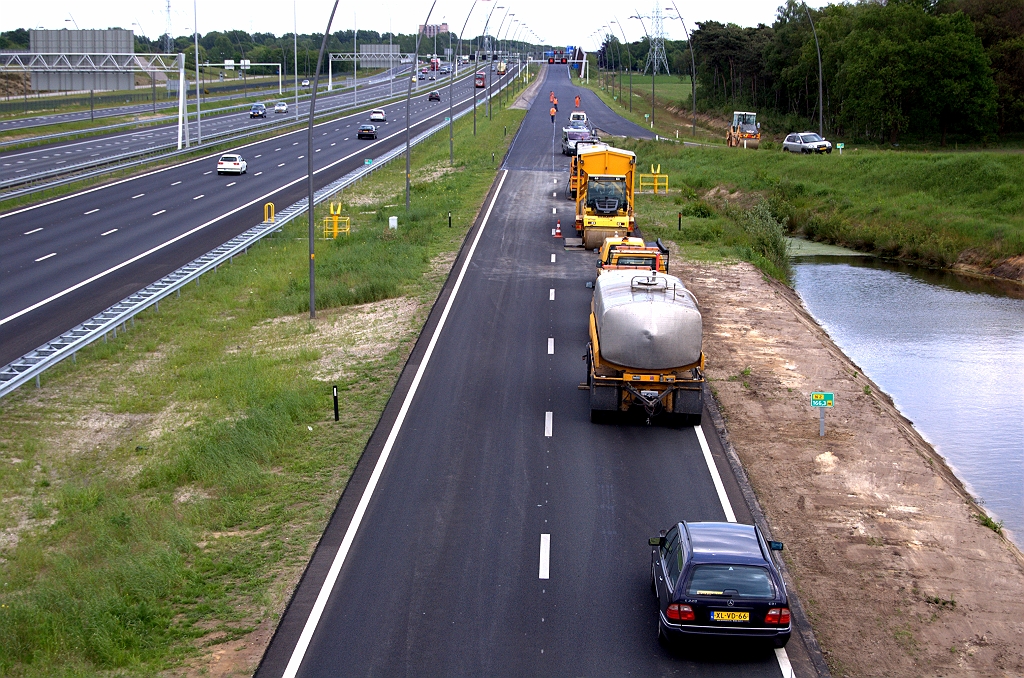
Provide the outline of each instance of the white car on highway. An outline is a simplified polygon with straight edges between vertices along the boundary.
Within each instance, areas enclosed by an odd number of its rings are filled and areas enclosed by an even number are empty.
[[[217,166],[217,171],[218,175],[226,173],[236,173],[240,175],[246,173],[247,168],[247,164],[241,155],[235,154],[225,154],[220,157]]]
[[[288,113],[288,104],[285,102],[278,102],[274,108],[274,113]]]
[[[369,118],[371,122],[386,122],[386,112],[382,109],[375,109],[370,112],[370,118]]]

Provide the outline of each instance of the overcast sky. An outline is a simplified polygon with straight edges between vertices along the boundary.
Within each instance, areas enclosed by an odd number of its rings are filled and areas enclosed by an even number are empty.
[[[631,42],[644,36],[640,21],[628,19],[631,14],[652,15],[656,6],[649,0],[639,0],[623,5],[611,0],[594,0],[586,3],[531,0],[477,0],[466,33],[474,35],[481,33],[488,12],[494,8],[490,33],[494,33],[506,12],[515,16],[507,18],[502,33],[518,30],[521,21],[549,44],[575,44],[591,49],[595,46],[591,35],[616,17],[623,23],[626,36]],[[4,8],[0,15],[0,31],[18,28],[105,28],[118,26],[153,38],[164,33],[167,22],[166,0],[106,0],[83,3],[77,0],[45,0],[43,9],[31,2],[3,1]],[[249,32],[292,33],[294,4],[288,0],[244,2],[198,0],[198,29],[201,34],[214,30],[240,29]],[[412,33],[424,19],[430,3],[424,0],[394,0],[368,3],[341,2],[331,30],[351,29],[356,21],[360,29]],[[715,3],[674,0],[690,27],[694,21],[714,20],[748,26],[772,22],[781,0],[735,0]],[[298,33],[323,32],[333,3],[328,0],[300,0],[296,8]],[[429,23],[448,22],[454,31],[459,31],[470,8],[471,0],[438,0]],[[175,36],[191,34],[194,19],[193,1],[171,0],[171,30]],[[668,39],[686,39],[679,21],[675,18],[665,21],[665,32]],[[673,2],[667,0],[661,7],[670,8]],[[816,0],[808,4],[818,6],[825,3]],[[653,28],[645,18],[649,31]]]

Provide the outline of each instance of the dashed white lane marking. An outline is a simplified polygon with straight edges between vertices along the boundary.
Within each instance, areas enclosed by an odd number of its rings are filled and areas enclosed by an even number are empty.
[[[199,195],[194,197],[193,200],[197,200],[203,198],[205,194],[201,194]]]
[[[297,157],[299,158],[297,159],[302,159],[306,156],[303,155],[301,155]]]
[[[552,214],[556,214],[557,213],[557,209],[556,208],[552,208]]]
[[[299,142],[295,142],[291,145],[295,146],[298,145]]]
[[[539,574],[539,579],[544,580],[549,580],[550,542],[550,534],[540,534],[540,541]]]
[[[231,186],[236,185],[237,182],[231,182],[227,184],[226,187],[230,187]]]
[[[144,196],[146,194],[142,193],[141,193],[131,197],[133,200]]]
[[[280,148],[276,148],[274,149],[275,153],[276,151],[280,151],[282,149]]]
[[[255,172],[254,176],[260,176],[263,172],[261,171],[256,173]]]
[[[549,292],[549,301],[554,301],[555,299],[555,289],[550,287]]]
[[[550,258],[551,263],[556,263],[556,254],[552,253],[551,256],[551,260]]]
[[[785,649],[783,648],[776,648],[775,651],[777,660],[781,670],[783,678],[795,678],[795,673],[792,667]]]
[[[29,235],[43,230],[43,227],[38,227],[36,228],[31,230],[24,233],[24,235]]]
[[[162,214],[166,212],[166,210],[161,210],[152,214],[152,216],[157,216]]]
[[[554,352],[554,338],[548,338],[548,354],[553,356]]]
[[[179,181],[174,182],[170,185],[172,186],[175,186],[180,184],[183,182],[179,180]]]
[[[321,152],[321,149],[317,148],[319,149],[315,149],[315,151],[316,153]]]
[[[281,167],[285,165],[285,163],[281,163],[277,165],[277,167]]]
[[[557,185],[558,181],[557,178],[553,180],[553,183]]]
[[[283,674],[282,678],[295,678],[343,566],[388,459],[430,359],[468,269],[508,173],[504,170],[494,195],[475,237],[443,311],[390,432],[344,536]]]
[[[553,192],[552,195],[553,197],[557,197],[557,192]]]
[[[545,418],[544,433],[545,437],[551,437],[553,432],[553,412],[547,411],[549,412],[545,412]]]
[[[257,154],[259,155],[255,155],[254,158],[259,158],[263,155],[261,154]]]
[[[88,211],[83,214],[87,215],[92,214],[96,212],[100,211],[99,208],[95,208],[95,209]]]
[[[35,259],[35,262],[40,262],[56,255],[55,251],[42,257]]]
[[[118,230],[119,229],[115,228],[102,233],[101,232],[101,236],[106,236],[118,231]]]
[[[212,169],[211,171],[204,172],[204,175],[208,175],[208,174],[212,173]]]
[[[336,145],[335,143],[331,143],[331,145],[332,147]]]

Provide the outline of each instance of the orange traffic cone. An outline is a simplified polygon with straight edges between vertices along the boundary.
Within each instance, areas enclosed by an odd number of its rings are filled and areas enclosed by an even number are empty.
[[[561,238],[562,236],[561,228],[560,223],[560,218],[557,222],[555,231],[554,236],[556,238]]]

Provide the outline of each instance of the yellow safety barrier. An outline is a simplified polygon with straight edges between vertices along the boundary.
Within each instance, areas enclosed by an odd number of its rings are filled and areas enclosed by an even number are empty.
[[[641,193],[648,192],[644,189],[648,189],[656,195],[661,189],[666,196],[668,192],[668,175],[661,173],[660,163],[656,168],[652,163],[650,174],[637,174],[639,185],[637,191]]]
[[[275,218],[275,207],[273,202],[267,202],[264,207],[264,222],[274,223]]]
[[[350,236],[350,217],[341,216],[342,207],[342,203],[337,203],[331,202],[329,205],[330,216],[324,216],[323,235],[324,240],[328,238],[336,239],[340,232]]]

